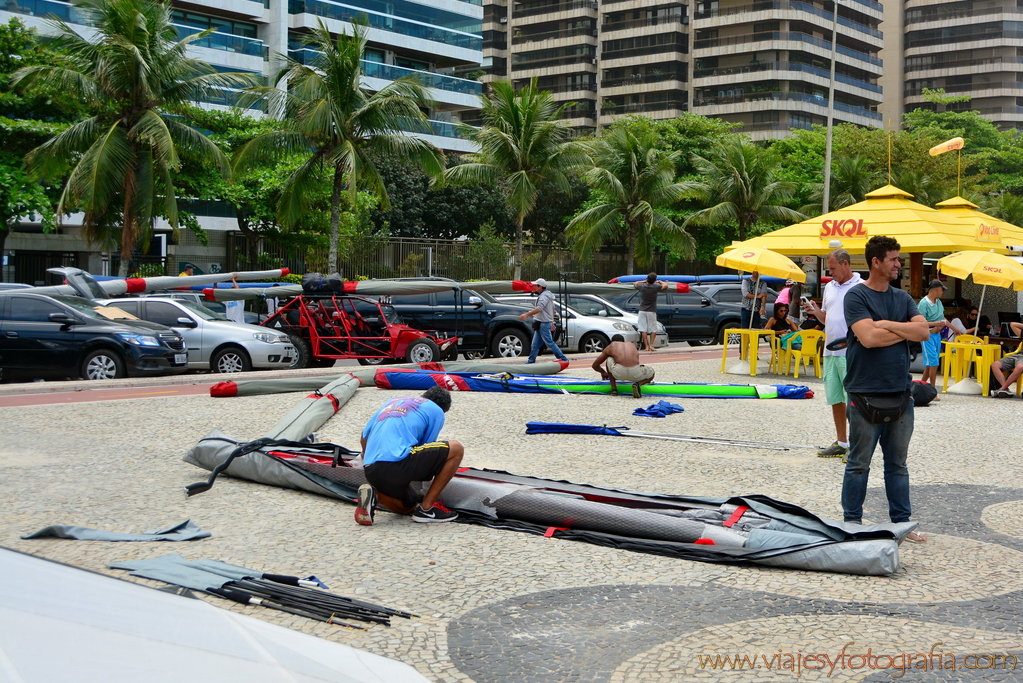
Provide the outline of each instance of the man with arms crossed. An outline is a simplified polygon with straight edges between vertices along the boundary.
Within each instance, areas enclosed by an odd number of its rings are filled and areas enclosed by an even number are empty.
[[[412,516],[414,522],[450,522],[459,516],[436,501],[458,468],[465,450],[459,441],[436,441],[451,404],[450,392],[442,387],[430,387],[420,398],[401,397],[390,400],[371,417],[362,433],[363,465],[368,483],[359,487],[359,499],[354,518],[361,525],[373,525],[378,497],[381,505],[395,513]],[[422,500],[410,483],[432,480],[431,484]]]
[[[655,375],[653,368],[639,363],[639,353],[635,345],[627,342],[622,335],[617,334],[611,337],[611,341],[594,361],[591,366],[605,380],[609,380],[613,396],[618,394],[616,380],[632,382],[633,386],[632,392],[635,398],[642,398],[640,387],[652,381]],[[606,359],[606,369],[600,366]]]
[[[659,293],[667,289],[668,283],[657,280],[657,274],[652,272],[647,275],[645,281],[634,282],[634,287],[640,291],[640,303],[638,315],[638,327],[644,347],[644,351],[655,351],[654,342],[657,329],[657,303]]]
[[[850,329],[847,358],[848,366],[845,387],[850,396],[849,417],[850,448],[843,481],[842,504],[845,522],[862,524],[862,512],[873,454],[879,441],[883,454],[885,487],[891,522],[909,522],[911,513],[908,470],[906,465],[908,450],[914,427],[914,411],[910,391],[912,378],[909,372],[910,355],[908,341],[926,341],[929,334],[928,324],[907,292],[890,285],[899,279],[901,267],[900,245],[894,238],[874,235],[866,243],[865,256],[870,268],[868,280],[850,289],[845,298],[845,317]],[[904,408],[897,418],[889,414],[889,422],[870,421],[864,413],[870,413],[870,400],[880,407],[894,403]],[[905,538],[915,542],[925,542],[927,537],[914,531]]]
[[[830,446],[817,452],[819,457],[846,457],[848,453],[846,405],[847,397],[844,385],[846,374],[846,348],[831,350],[827,348],[827,344],[847,337],[848,329],[845,317],[844,300],[847,293],[856,285],[862,282],[861,276],[852,270],[850,253],[841,247],[831,252],[827,258],[827,267],[833,279],[824,288],[821,308],[807,298],[804,302],[804,309],[825,325],[825,342],[823,372],[826,400],[831,406],[838,439]]]

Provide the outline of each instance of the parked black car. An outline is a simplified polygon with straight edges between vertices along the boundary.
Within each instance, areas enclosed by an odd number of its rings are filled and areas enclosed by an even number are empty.
[[[169,327],[136,319],[118,309],[101,306],[87,299],[73,296],[47,296],[24,291],[13,290],[0,296],[0,367],[5,378],[14,376],[30,378],[61,377],[80,377],[84,379],[109,379],[127,376],[175,374],[187,369],[187,352],[181,336]]]
[[[416,329],[446,336],[462,336],[458,350],[467,359],[475,359],[490,355],[501,357],[516,357],[528,354],[533,331],[517,317],[529,308],[500,302],[485,292],[463,289],[420,295],[405,295],[386,297],[398,312],[406,324]],[[424,279],[455,282],[444,278],[406,278],[402,280],[420,280]],[[470,288],[472,283],[463,283]]]
[[[658,294],[658,310],[657,319],[665,327],[670,342],[688,341],[691,345],[707,345],[721,342],[723,330],[740,326],[739,304],[722,304],[694,286],[689,293],[682,293],[667,291]],[[625,293],[604,297],[619,308],[634,313],[638,313],[640,302],[640,292]]]

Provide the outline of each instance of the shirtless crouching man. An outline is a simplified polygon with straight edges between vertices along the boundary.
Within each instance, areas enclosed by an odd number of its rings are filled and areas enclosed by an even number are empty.
[[[652,382],[655,374],[653,368],[639,363],[639,352],[635,345],[625,341],[624,336],[615,334],[610,342],[592,364],[592,368],[601,375],[602,379],[610,380],[611,390],[612,395],[618,395],[616,380],[633,383],[632,393],[635,398],[642,398],[640,386]],[[606,359],[606,368],[601,366]]]

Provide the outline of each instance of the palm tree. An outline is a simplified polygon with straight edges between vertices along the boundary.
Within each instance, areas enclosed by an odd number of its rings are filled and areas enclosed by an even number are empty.
[[[654,252],[653,237],[677,244],[683,253],[690,256],[695,249],[692,237],[659,211],[683,198],[682,185],[675,182],[677,165],[682,152],[669,152],[658,149],[657,135],[652,132],[636,134],[625,127],[615,127],[589,145],[589,154],[594,166],[584,174],[584,179],[604,202],[585,211],[574,218],[567,227],[568,236],[574,239],[576,250],[583,254],[593,253],[606,242],[623,237],[628,249],[627,274],[633,274],[635,261],[645,268],[653,263]]]
[[[492,89],[490,96],[481,97],[482,128],[470,136],[481,148],[474,161],[449,168],[445,173],[445,179],[455,184],[494,184],[503,182],[506,189],[508,205],[515,214],[516,242],[514,261],[514,279],[521,279],[523,222],[535,205],[541,183],[545,180],[566,193],[570,192],[569,171],[585,160],[581,149],[568,141],[569,131],[561,117],[563,112],[571,103],[558,107],[549,91],[540,91],[535,77],[517,93],[509,81],[495,81],[490,84]]]
[[[365,27],[355,23],[352,34],[343,32],[334,38],[322,21],[305,42],[319,54],[308,65],[280,54],[286,65],[276,77],[276,87],[256,87],[249,90],[269,105],[270,112],[283,118],[281,129],[258,136],[240,148],[235,158],[236,168],[245,169],[292,154],[309,154],[308,159],[291,174],[283,191],[278,210],[278,221],[287,228],[295,224],[307,210],[307,192],[324,166],[333,172],[328,267],[332,272],[338,269],[338,243],[342,195],[347,194],[350,206],[357,206],[357,195],[360,185],[375,194],[383,211],[390,207],[384,181],[372,160],[373,154],[383,154],[418,163],[429,176],[438,177],[444,170],[443,156],[432,144],[406,133],[410,131],[429,132],[428,118],[420,111],[433,105],[424,86],[411,78],[398,79],[375,93],[363,88],[361,60],[367,40]]]
[[[85,214],[84,235],[91,241],[101,240],[111,225],[120,222],[121,275],[126,277],[135,245],[146,239],[156,216],[163,215],[175,229],[178,219],[173,173],[180,167],[179,152],[214,161],[226,175],[230,170],[225,156],[201,133],[170,116],[178,105],[201,100],[228,87],[246,87],[253,81],[246,74],[218,73],[208,64],[185,56],[190,43],[205,36],[208,31],[177,39],[176,28],[170,23],[169,6],[150,0],[76,0],[75,5],[84,15],[80,23],[89,24],[94,31],[91,38],[83,37],[61,20],[50,21],[56,31],[53,46],[64,55],[63,63],[25,67],[14,74],[12,82],[22,88],[39,87],[62,92],[85,104],[93,114],[33,150],[25,157],[29,169],[39,177],[56,178],[71,169],[57,208],[60,216],[80,209]]]
[[[871,160],[859,155],[839,157],[834,163],[831,177],[830,212],[865,200],[865,195],[874,189],[881,176],[879,171],[871,168]],[[814,216],[822,214],[823,193],[824,183],[809,183],[805,186],[810,192],[811,203],[800,208],[801,213]]]
[[[778,162],[771,153],[738,136],[731,136],[714,145],[707,158],[694,154],[692,163],[703,180],[681,183],[687,195],[708,206],[690,215],[683,227],[691,225],[714,225],[733,221],[737,223],[739,240],[744,242],[750,229],[759,221],[776,222],[798,221],[804,218],[803,214],[780,204],[792,196],[796,184],[777,179]]]
[[[1017,226],[1023,226],[1023,198],[1006,191],[992,197],[988,196],[980,203],[983,211],[999,219]]]

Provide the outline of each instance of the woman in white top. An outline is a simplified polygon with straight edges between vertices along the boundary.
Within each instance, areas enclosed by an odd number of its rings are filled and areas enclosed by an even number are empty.
[[[966,334],[976,335],[977,325],[978,307],[965,307],[960,310],[958,314],[950,320],[949,325],[955,333],[956,337]]]

